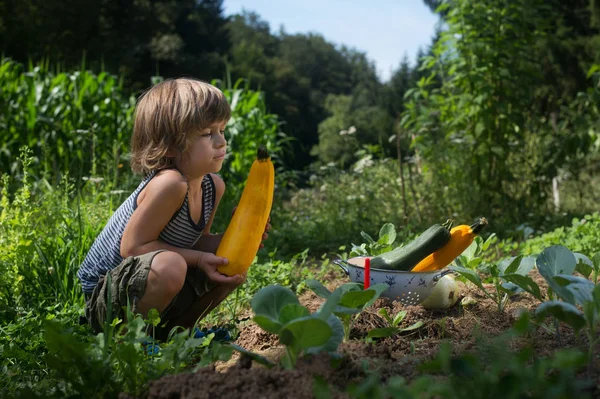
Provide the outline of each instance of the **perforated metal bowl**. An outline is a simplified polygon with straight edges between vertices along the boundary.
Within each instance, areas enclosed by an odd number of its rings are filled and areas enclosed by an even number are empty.
[[[441,277],[452,272],[448,269],[438,270],[430,272],[410,272],[370,268],[370,284],[385,283],[390,286],[381,296],[400,301],[404,305],[417,305],[427,298]],[[355,257],[347,260],[337,259],[332,261],[337,265],[348,275],[353,282],[364,283],[364,265],[367,257]]]

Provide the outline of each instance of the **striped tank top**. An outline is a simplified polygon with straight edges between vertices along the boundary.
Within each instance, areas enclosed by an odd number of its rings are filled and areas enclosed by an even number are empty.
[[[157,173],[153,171],[144,179],[136,189],[119,207],[110,218],[102,231],[94,242],[79,269],[77,275],[81,283],[83,292],[87,294],[91,293],[101,277],[121,263],[124,259],[120,253],[120,246],[123,233],[130,218],[137,206],[137,199],[139,194]],[[182,248],[191,248],[201,236],[203,230],[211,215],[215,202],[215,189],[212,177],[207,173],[202,182],[202,208],[200,221],[197,225],[190,215],[188,204],[188,196],[187,192],[183,203],[160,233],[159,239],[170,245]]]

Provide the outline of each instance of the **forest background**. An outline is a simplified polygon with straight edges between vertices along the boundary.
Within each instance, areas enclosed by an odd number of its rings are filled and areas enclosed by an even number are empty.
[[[4,72],[11,70],[32,103],[16,105],[7,84],[3,83],[1,170],[19,177],[19,148],[25,144],[33,150],[29,174],[58,182],[65,173],[80,180],[108,176],[112,190],[136,185],[127,166],[127,149],[130,132],[130,113],[136,97],[158,79],[180,76],[191,76],[218,83],[223,89],[240,90],[258,95],[242,117],[247,117],[255,104],[261,109],[261,119],[243,140],[233,122],[228,129],[233,148],[242,154],[230,156],[223,172],[231,188],[228,200],[232,205],[238,197],[255,147],[251,142],[268,141],[278,168],[279,234],[271,245],[291,253],[308,247],[323,252],[356,238],[361,230],[375,233],[384,221],[407,227],[407,233],[448,217],[469,220],[484,214],[501,237],[521,237],[547,230],[597,209],[600,199],[598,180],[600,139],[598,135],[599,115],[600,12],[595,0],[559,1],[424,1],[439,14],[441,23],[430,45],[413,59],[401,58],[389,81],[379,81],[374,64],[362,50],[332,44],[320,34],[287,34],[284,29],[274,33],[268,23],[251,11],[226,17],[222,0],[140,1],[88,0],[0,1],[0,46],[5,57]],[[91,107],[76,119],[70,118],[67,106],[39,106],[45,97],[50,104],[57,93],[42,94],[43,78],[67,73],[71,81],[85,74],[114,77],[118,93],[106,121],[99,121],[93,98],[80,98],[76,106]],[[311,207],[315,199],[328,199],[329,206]],[[298,224],[299,216],[311,214],[309,225]],[[41,80],[32,84],[35,73]]]

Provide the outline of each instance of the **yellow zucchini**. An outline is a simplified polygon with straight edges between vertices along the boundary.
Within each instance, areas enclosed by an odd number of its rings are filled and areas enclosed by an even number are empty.
[[[415,266],[411,271],[414,272],[422,272],[440,270],[448,265],[471,245],[475,237],[488,223],[486,219],[482,217],[474,224],[470,226],[466,225],[460,225],[453,228],[450,232],[450,239],[443,247],[426,257]]]
[[[261,147],[258,151],[257,158],[252,165],[240,201],[216,251],[216,256],[228,258],[229,264],[218,267],[218,271],[226,275],[231,276],[246,272],[256,255],[259,249],[272,206],[274,190],[274,167],[265,148]]]

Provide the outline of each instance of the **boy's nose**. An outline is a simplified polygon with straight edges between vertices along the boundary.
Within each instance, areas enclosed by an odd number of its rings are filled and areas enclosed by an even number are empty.
[[[219,135],[220,140],[218,141],[217,142],[217,147],[219,148],[223,147],[227,145],[227,141],[225,137],[221,135],[220,137]]]

